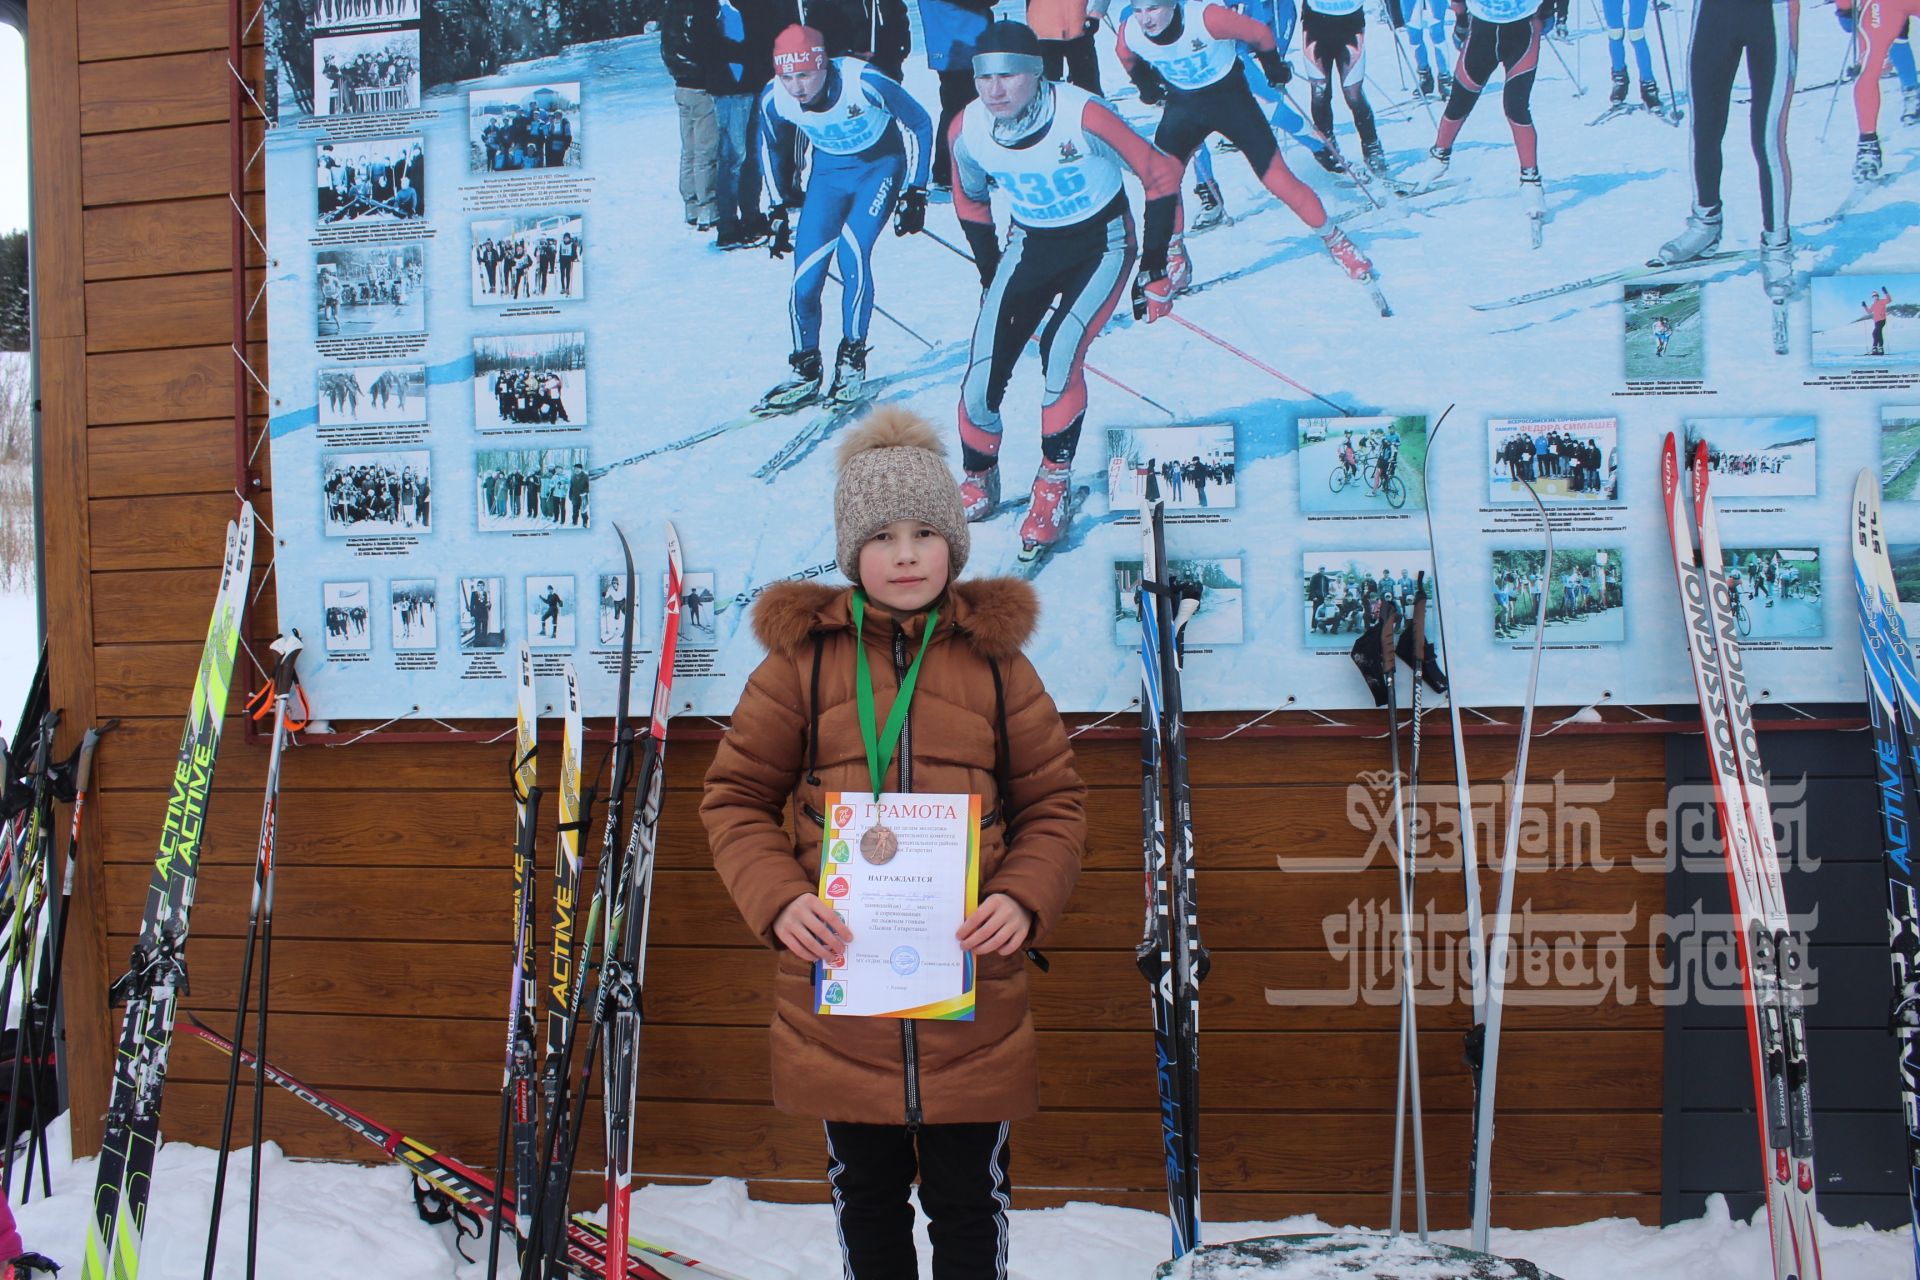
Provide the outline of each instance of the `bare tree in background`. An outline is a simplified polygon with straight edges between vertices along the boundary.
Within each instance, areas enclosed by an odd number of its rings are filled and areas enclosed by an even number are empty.
[[[35,558],[35,537],[32,492],[32,460],[31,371],[28,355],[0,352],[0,590],[17,590],[32,584]]]

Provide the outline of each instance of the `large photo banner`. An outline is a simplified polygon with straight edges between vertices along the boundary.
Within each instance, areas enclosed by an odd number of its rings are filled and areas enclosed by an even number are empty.
[[[1352,708],[1371,704],[1347,652],[1382,604],[1435,582],[1458,697],[1487,707],[1519,701],[1541,595],[1546,596],[1545,702],[1683,703],[1692,697],[1659,485],[1664,436],[1705,443],[1755,696],[1783,702],[1859,700],[1847,511],[1857,470],[1880,470],[1897,571],[1920,579],[1920,85],[1892,9],[1708,0],[1471,0],[1460,21],[1436,0],[1146,4],[1089,17],[1055,0],[983,12],[945,0],[814,0],[805,10],[785,0],[273,0],[268,4],[271,444],[280,621],[307,639],[303,678],[325,719],[510,716],[512,651],[528,643],[543,681],[573,663],[589,715],[611,712],[622,630],[632,610],[643,664],[663,625],[664,520],[675,522],[686,558],[675,713],[727,715],[760,654],[750,623],[756,593],[786,577],[837,583],[832,516],[835,447],[869,406],[898,403],[932,421],[982,509],[967,573],[1030,576],[1043,602],[1032,654],[1064,710],[1121,710],[1137,696],[1141,499],[1150,482],[1165,501],[1171,569],[1203,592],[1187,631],[1186,703],[1191,709]],[[993,17],[1031,21],[1058,82],[972,74],[971,51]],[[1164,280],[1153,262],[1175,183],[1181,208]],[[640,573],[630,599],[614,525],[630,538]],[[1554,526],[1550,576],[1531,483]]]

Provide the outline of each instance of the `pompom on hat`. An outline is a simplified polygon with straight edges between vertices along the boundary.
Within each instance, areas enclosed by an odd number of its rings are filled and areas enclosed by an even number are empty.
[[[904,408],[886,406],[873,410],[843,442],[837,456],[838,478],[835,493],[836,553],[840,570],[857,585],[860,548],[880,529],[897,520],[923,521],[939,532],[949,545],[950,577],[958,578],[970,552],[970,535],[959,490],[945,460],[945,447],[928,420]]]

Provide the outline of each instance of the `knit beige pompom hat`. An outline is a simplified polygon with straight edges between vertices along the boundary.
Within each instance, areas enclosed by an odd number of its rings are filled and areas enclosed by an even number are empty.
[[[837,561],[844,575],[859,585],[858,561],[861,548],[878,530],[899,519],[923,521],[941,534],[949,545],[950,577],[957,578],[969,557],[970,535],[958,486],[945,461],[945,449],[932,425],[920,415],[899,406],[882,406],[869,413],[839,447],[835,508]]]

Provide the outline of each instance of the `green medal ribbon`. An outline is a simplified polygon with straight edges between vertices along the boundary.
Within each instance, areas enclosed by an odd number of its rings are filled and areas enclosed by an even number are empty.
[[[869,766],[871,787],[876,801],[882,792],[886,773],[903,730],[922,662],[939,617],[938,608],[929,611],[919,650],[901,681],[883,731],[878,730],[874,690],[864,642],[865,592],[857,587],[851,595],[851,612],[856,625],[856,686],[858,715]]]

